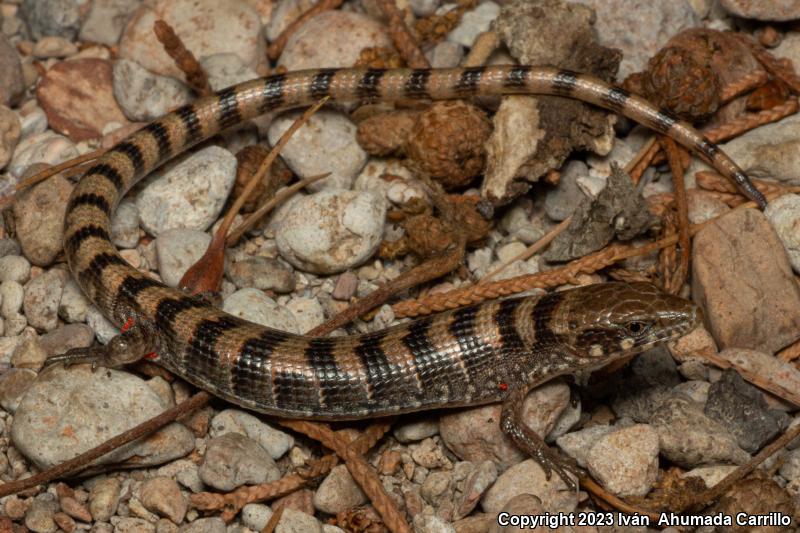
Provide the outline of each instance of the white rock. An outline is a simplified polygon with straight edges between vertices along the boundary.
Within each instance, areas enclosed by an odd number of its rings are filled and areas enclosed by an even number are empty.
[[[23,303],[24,295],[24,289],[22,284],[16,281],[10,280],[0,283],[0,312],[4,318],[10,318],[19,313]]]
[[[209,146],[192,154],[170,169],[155,175],[137,197],[136,202],[142,225],[146,231],[157,236],[164,230],[172,228],[189,228],[199,230],[205,230],[214,222],[221,211],[235,181],[237,159],[228,151],[216,146]]]
[[[25,257],[18,255],[8,255],[0,258],[0,282],[11,281],[15,281],[21,284],[26,283],[30,277],[31,265]]]
[[[441,3],[441,0],[410,0],[409,2],[411,9],[415,16],[420,17],[428,17],[434,13]]]
[[[58,309],[64,287],[69,275],[63,270],[54,269],[44,272],[25,285],[25,294],[23,302],[24,311],[29,324],[40,330],[51,331],[58,326]]]
[[[209,432],[210,437],[216,437],[229,432],[236,432],[244,435],[256,442],[269,453],[274,460],[283,456],[294,444],[294,440],[292,436],[265,423],[252,414],[236,409],[226,409],[215,416],[210,423]]]
[[[55,165],[79,155],[74,143],[65,137],[50,131],[32,135],[22,140],[17,146],[11,161],[7,169],[10,174],[16,178],[21,177],[29,166],[35,163],[45,163],[49,165]]]
[[[193,98],[191,91],[185,84],[172,77],[154,74],[135,62],[127,59],[120,59],[113,65],[113,94],[120,107],[128,118],[135,121],[150,121],[163,115],[174,108],[191,102]]]
[[[201,231],[180,228],[167,230],[160,234],[156,241],[156,247],[158,259],[159,274],[166,285],[176,287],[187,270],[203,256],[211,240],[211,236]]]
[[[314,191],[336,189],[349,189],[366,162],[368,156],[356,140],[356,126],[342,113],[332,110],[320,110],[302,127],[293,136],[283,149],[281,155],[291,169],[303,178],[330,172],[330,176],[307,187]],[[268,133],[270,144],[275,145],[283,134],[301,114],[298,110],[277,117],[269,127]]]
[[[122,248],[135,248],[139,242],[139,213],[135,203],[130,200],[124,200],[117,208],[112,218],[111,225],[111,238],[114,244]]]
[[[649,492],[658,477],[658,464],[659,442],[658,433],[648,425],[638,424],[618,430],[601,437],[588,453],[587,460],[588,469],[602,484],[609,491],[620,496],[643,496]]]
[[[276,4],[270,20],[265,27],[265,32],[266,38],[270,41],[275,41],[286,28],[299,16],[310,8],[314,6],[317,0],[282,0]]]
[[[18,116],[20,121],[21,131],[21,138],[25,139],[31,136],[45,132],[48,126],[48,122],[46,114],[42,108],[36,105],[30,105],[36,103],[33,100],[22,107],[18,112]]]
[[[240,57],[235,54],[229,53],[220,53],[204,57],[200,61],[201,66],[206,70],[211,88],[215,91],[246,81],[259,77],[254,69],[244,63]]]
[[[298,297],[292,299],[285,305],[294,316],[298,324],[298,329],[301,333],[305,333],[319,325],[325,320],[324,310],[318,300],[315,298]]]
[[[297,322],[291,312],[283,306],[278,304],[258,289],[246,288],[237,291],[224,299],[223,310],[229,313],[249,321],[279,330],[294,333],[300,333]]]
[[[293,209],[287,213],[276,233],[276,241],[280,255],[299,269],[322,274],[338,273],[364,262],[373,254],[380,242],[383,231],[386,204],[381,198],[371,193],[339,190],[319,192],[305,197],[295,203]]]
[[[227,0],[223,2],[216,0],[156,0],[144,4],[134,13],[121,38],[119,48],[120,57],[133,60],[149,70],[162,75],[172,76],[181,80],[185,79],[184,75],[166,53],[161,44],[153,35],[153,24],[158,19],[163,19],[171,26],[187,48],[199,59],[217,53],[235,53],[251,68],[256,69],[266,62],[265,46],[259,13],[245,0]]]
[[[100,311],[96,306],[92,305],[86,310],[86,322],[94,331],[98,341],[102,344],[107,344],[113,337],[117,336],[120,332]]]
[[[770,202],[765,211],[765,214],[780,238],[785,248],[793,269],[796,273],[800,273],[800,195],[796,194],[786,194]]]
[[[310,19],[297,30],[289,39],[279,59],[279,64],[291,71],[296,70],[327,67],[350,67],[358,60],[362,49],[376,47],[393,47],[392,43],[383,25],[376,20],[363,14],[338,10],[324,12]]]
[[[84,322],[86,318],[86,313],[91,304],[75,281],[71,279],[67,281],[62,294],[58,312],[59,316],[68,323]]]
[[[492,22],[500,13],[500,6],[494,2],[490,1],[480,3],[475,9],[464,13],[458,25],[448,34],[447,39],[466,47],[471,47],[479,34],[488,30]]]
[[[93,0],[88,14],[81,27],[79,36],[81,41],[95,42],[111,46],[117,45],[124,28],[131,15],[141,3],[137,0]]]

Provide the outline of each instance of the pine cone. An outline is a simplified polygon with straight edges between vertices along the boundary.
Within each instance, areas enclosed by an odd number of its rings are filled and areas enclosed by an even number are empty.
[[[484,170],[485,158],[485,144],[491,133],[491,124],[484,112],[472,105],[459,101],[435,102],[430,108],[421,113],[404,147],[411,167],[432,178],[441,182],[446,189],[450,189],[467,185]]]

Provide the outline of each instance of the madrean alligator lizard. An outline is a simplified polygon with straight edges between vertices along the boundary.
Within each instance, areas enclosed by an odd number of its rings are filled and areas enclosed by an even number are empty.
[[[553,469],[571,485],[568,465],[520,420],[521,401],[532,386],[560,375],[592,369],[690,331],[699,321],[699,310],[687,300],[663,294],[649,284],[607,283],[534,297],[514,298],[461,308],[369,334],[331,338],[310,338],[266,328],[224,313],[205,300],[169,288],[137,271],[123,260],[109,238],[111,214],[126,191],[158,165],[224,129],[271,110],[309,104],[329,95],[334,100],[389,101],[399,99],[447,99],[500,94],[546,94],[578,99],[618,112],[669,136],[710,161],[716,169],[734,181],[746,195],[763,206],[767,202],[733,161],[693,128],[640,98],[592,77],[562,70],[519,65],[441,70],[348,70],[328,69],[281,74],[240,84],[181,108],[153,122],[114,146],[88,169],[71,194],[65,218],[65,251],[70,268],[88,297],[118,326],[133,321],[136,326],[115,338],[102,352],[70,353],[56,360],[75,361],[100,358],[103,365],[118,366],[156,350],[159,364],[199,387],[246,408],[276,416],[318,419],[354,419],[444,407],[471,405],[505,400],[501,425],[521,447],[533,455],[549,473]]]

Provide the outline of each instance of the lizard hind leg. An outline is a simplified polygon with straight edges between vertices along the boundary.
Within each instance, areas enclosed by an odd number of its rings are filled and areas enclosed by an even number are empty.
[[[549,480],[553,471],[561,478],[569,489],[573,491],[577,490],[577,483],[575,478],[579,476],[580,470],[574,460],[565,456],[550,448],[540,436],[524,422],[522,415],[523,403],[531,387],[521,386],[511,390],[503,403],[501,413],[501,428],[519,448],[529,454],[533,459],[537,461],[544,471],[548,480]]]
[[[93,371],[99,367],[116,368],[135,362],[151,354],[155,348],[152,342],[154,336],[146,334],[144,327],[129,327],[114,337],[104,346],[71,349],[63,354],[48,358],[45,363],[46,366],[62,363],[66,366],[83,363],[91,363]]]

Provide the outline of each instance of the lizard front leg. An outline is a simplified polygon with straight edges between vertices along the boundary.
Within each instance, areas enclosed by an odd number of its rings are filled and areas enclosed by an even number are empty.
[[[512,389],[502,404],[501,417],[501,428],[514,442],[521,449],[527,453],[540,464],[549,480],[553,471],[558,474],[570,490],[577,490],[577,484],[574,478],[578,476],[580,470],[573,460],[562,455],[548,446],[543,439],[535,431],[525,424],[522,416],[523,402],[531,387],[526,385],[521,385]]]

